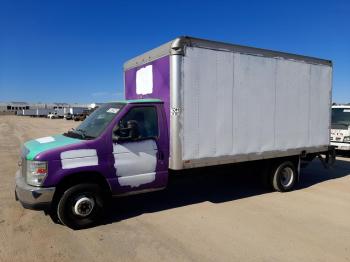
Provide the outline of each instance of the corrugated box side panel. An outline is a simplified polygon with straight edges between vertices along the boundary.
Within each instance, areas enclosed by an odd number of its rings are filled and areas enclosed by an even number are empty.
[[[36,110],[36,114],[39,116],[46,116],[52,111],[54,110],[52,110],[43,108],[39,108],[37,109]]]
[[[28,110],[23,110],[23,115],[26,116],[32,116],[36,115],[36,109],[26,109]]]
[[[276,66],[276,72],[274,78],[276,82],[275,124],[275,145],[274,150],[284,150],[294,148],[300,148],[310,145],[309,140],[309,129],[308,125],[309,117],[309,100],[310,92],[309,88],[310,82],[310,65],[305,63],[288,60],[275,60]]]
[[[310,92],[310,117],[309,126],[310,140],[310,144],[320,145],[325,144],[329,145],[330,134],[331,112],[330,114],[332,99],[331,100],[332,74],[332,68],[330,67],[319,65],[311,65]]]
[[[281,58],[273,58],[199,48],[188,47],[183,62],[183,104],[182,157],[184,161],[205,158],[251,154],[262,154],[269,151],[286,151],[290,149],[328,145],[331,70],[330,66],[309,64],[299,61],[288,60]]]

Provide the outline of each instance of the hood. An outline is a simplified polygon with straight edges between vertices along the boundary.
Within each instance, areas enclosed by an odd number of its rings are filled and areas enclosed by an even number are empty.
[[[348,124],[343,123],[345,124],[333,123],[331,125],[331,129],[340,130],[348,130],[350,129],[350,125]]]
[[[50,136],[27,141],[24,145],[23,153],[25,158],[28,160],[34,160],[35,157],[42,152],[61,147],[65,146],[70,145],[81,143],[83,142],[83,140],[67,137],[63,135],[53,135],[55,136]]]

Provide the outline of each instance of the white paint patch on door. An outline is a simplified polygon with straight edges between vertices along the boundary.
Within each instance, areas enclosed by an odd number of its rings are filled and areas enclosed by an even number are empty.
[[[129,176],[124,177],[120,177],[119,176],[118,181],[121,186],[125,186],[138,187],[143,184],[145,184],[153,182],[155,179],[155,172],[153,172],[151,173],[144,174]]]
[[[36,141],[42,144],[45,143],[54,142],[55,140],[55,138],[50,136],[49,137],[45,137],[36,139]]]
[[[153,94],[153,69],[152,65],[149,65],[145,67],[140,69],[136,72],[136,93],[139,95]]]
[[[95,149],[79,149],[77,150],[71,150],[62,152],[60,156],[61,156],[61,159],[80,158],[85,157],[97,156],[97,153]]]
[[[81,149],[77,150],[73,150],[62,152],[60,156],[61,158],[62,169],[69,169],[81,167],[92,166],[97,166],[98,164],[98,160],[97,153],[95,149]]]
[[[157,160],[157,147],[156,142],[152,139],[148,139],[150,140],[146,140],[135,142],[128,142],[121,144],[113,144],[113,153],[115,161],[114,167],[115,167],[118,180],[121,185],[135,187],[140,186],[140,185],[153,182],[155,179],[155,175]]]

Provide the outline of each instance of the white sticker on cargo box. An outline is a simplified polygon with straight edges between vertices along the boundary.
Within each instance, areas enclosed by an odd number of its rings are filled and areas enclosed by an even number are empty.
[[[350,113],[350,109],[344,109],[343,112],[348,113]]]
[[[136,72],[136,94],[141,95],[145,95],[154,93],[153,92],[153,69],[152,65],[149,65],[145,67],[140,69]]]
[[[120,110],[116,108],[111,108],[107,110],[107,113],[111,113],[115,114]]]

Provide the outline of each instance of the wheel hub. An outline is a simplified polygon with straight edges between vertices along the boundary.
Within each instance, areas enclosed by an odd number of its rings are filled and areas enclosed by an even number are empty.
[[[286,167],[282,170],[281,171],[281,184],[285,187],[289,187],[293,182],[293,171],[290,167]]]
[[[73,210],[74,214],[80,216],[85,217],[91,214],[92,211],[94,207],[95,203],[94,199],[89,197],[83,196],[79,198],[78,198],[73,206]]]

